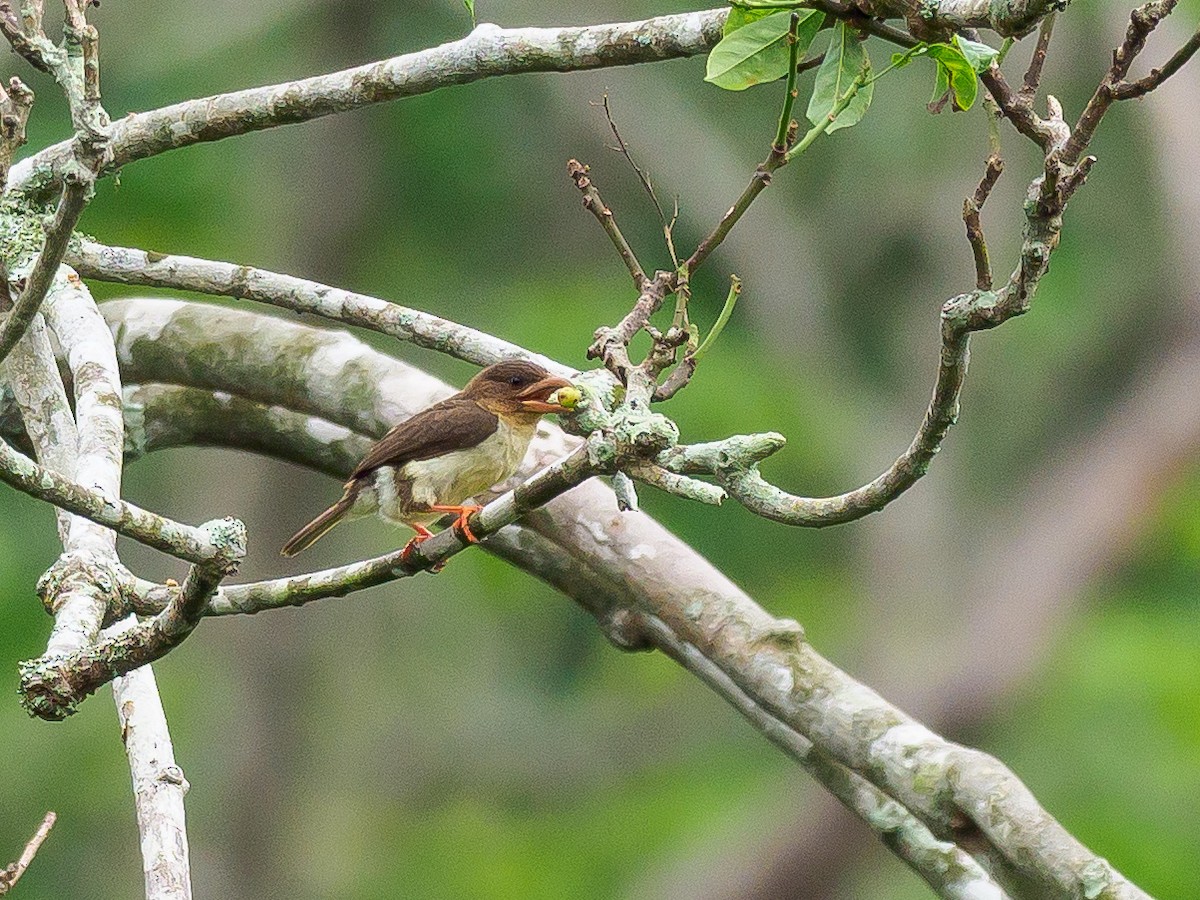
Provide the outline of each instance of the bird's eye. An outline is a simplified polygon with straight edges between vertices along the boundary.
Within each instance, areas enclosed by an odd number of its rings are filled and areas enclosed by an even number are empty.
[[[518,375],[513,375],[508,379],[508,383],[513,386],[520,386],[523,382],[522,376]]]

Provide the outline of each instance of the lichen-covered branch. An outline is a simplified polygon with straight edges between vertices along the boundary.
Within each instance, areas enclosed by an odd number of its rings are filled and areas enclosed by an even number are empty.
[[[119,283],[176,289],[256,301],[296,312],[321,316],[341,323],[372,330],[482,366],[506,359],[518,358],[534,360],[556,374],[570,376],[573,370],[548,358],[501,339],[445,319],[384,300],[261,269],[228,263],[105,245],[83,238],[73,243],[66,258],[84,277]]]
[[[200,529],[176,522],[114,497],[84,488],[70,479],[31,461],[0,440],[0,480],[29,495],[79,516],[84,517],[153,548],[191,562],[202,562],[212,557],[216,551]]]
[[[668,645],[646,616],[653,616],[672,632],[674,644],[690,646],[727,676],[729,688],[709,682],[739,707],[747,700],[763,712],[759,727],[776,728],[778,722],[812,742],[815,753],[858,774],[924,821],[935,839],[967,848],[1003,888],[1032,884],[1042,897],[1145,897],[1056,823],[1011,773],[992,758],[937,737],[815,653],[795,623],[776,621],[702,558],[641,513],[617,513],[612,493],[593,479],[525,517],[526,524],[561,550],[608,586],[604,596],[621,600],[617,608],[589,606],[614,642],[632,649]],[[171,380],[182,373],[197,387],[221,390],[253,385],[258,402],[280,404],[373,435],[401,418],[392,387],[404,376],[408,406],[417,408],[446,390],[351,338],[259,316],[252,330],[242,322],[253,314],[194,304],[123,301],[105,304],[103,311],[120,335],[118,351],[128,379]],[[223,367],[197,364],[219,349],[228,329],[251,335],[257,350]],[[277,345],[293,351],[276,365],[271,382],[258,380],[263,359],[271,358]],[[535,447],[534,462],[561,451],[561,441],[552,438],[549,446]],[[329,368],[346,374],[330,385]],[[205,386],[209,371],[219,377]]]
[[[191,900],[189,852],[185,821],[184,797],[189,786],[182,770],[176,762],[168,726],[152,666],[146,665],[114,680],[113,688],[121,734],[132,779],[141,850],[146,897],[155,900]],[[136,627],[137,619],[131,616],[113,627],[126,630]]]
[[[87,181],[76,178],[66,181],[54,218],[47,229],[43,246],[26,277],[24,287],[0,327],[0,362],[5,358],[28,328],[56,277],[71,234],[87,202],[91,188]]]
[[[235,572],[245,554],[246,535],[244,526],[238,519],[227,518],[206,523],[198,529],[217,552],[191,567],[182,586],[163,610],[153,618],[78,649],[67,655],[46,656],[20,664],[21,703],[33,714],[45,719],[59,720],[75,712],[79,703],[101,686],[160,658],[184,640],[197,626],[209,601],[223,578]]]
[[[505,29],[482,23],[464,38],[440,46],[338,72],[194,100],[126,116],[111,125],[111,158],[103,172],[176,148],[321,117],[371,104],[424,94],[436,89],[497,76],[529,72],[570,71],[635,64],[704,53],[719,40],[727,9],[714,9],[635,22],[578,27]],[[14,166],[9,180],[18,189],[40,188],[53,179],[70,152],[66,142],[48,148]]]
[[[72,380],[75,405],[75,443],[60,448],[56,460],[72,480],[102,494],[119,496],[122,470],[123,422],[121,411],[121,383],[112,338],[89,293],[77,277],[71,274],[56,279],[45,302],[45,316],[64,352]],[[54,616],[54,626],[47,644],[45,658],[61,657],[93,642],[98,636],[105,613],[125,574],[116,556],[115,533],[84,518],[71,517],[63,554],[38,582],[43,603]],[[42,364],[52,370],[45,377],[58,379],[59,373],[51,356]]]
[[[120,381],[112,336],[91,297],[77,277],[69,273],[55,282],[43,307],[65,354],[75,396],[75,416],[68,407],[63,384],[40,314],[15,348],[6,367],[40,460],[100,490],[120,494],[124,436]],[[145,666],[114,683],[114,695],[132,776],[148,900],[190,900],[190,876],[182,800],[182,778],[161,781],[162,765],[177,773],[168,729],[151,667]],[[125,591],[132,577],[119,562],[112,533],[84,519],[59,517],[64,552],[39,583],[39,591],[56,620],[41,663],[50,670],[71,654],[95,642],[100,621]],[[38,702],[37,708],[45,712],[50,705]]]
[[[37,461],[53,471],[74,471],[78,442],[75,419],[70,407],[43,317],[39,312],[34,318],[25,334],[15,346],[0,370],[12,391],[21,427],[3,437],[12,444],[27,434]],[[71,517],[62,510],[56,510],[60,542],[66,544]]]

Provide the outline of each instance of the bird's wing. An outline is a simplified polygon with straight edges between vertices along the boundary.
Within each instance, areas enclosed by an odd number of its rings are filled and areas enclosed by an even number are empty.
[[[394,427],[367,452],[354,471],[351,480],[355,480],[382,466],[401,466],[408,462],[432,458],[452,451],[474,447],[496,432],[498,425],[497,415],[484,409],[471,399],[452,397],[420,412]]]

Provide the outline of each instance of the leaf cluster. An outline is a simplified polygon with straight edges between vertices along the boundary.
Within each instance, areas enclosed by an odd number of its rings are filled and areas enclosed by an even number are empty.
[[[820,62],[805,116],[815,127],[846,97],[856,79],[860,79],[860,86],[826,130],[830,132],[851,126],[859,122],[872,102],[874,82],[893,70],[907,66],[913,60],[922,56],[935,62],[935,87],[930,109],[939,109],[948,98],[956,111],[971,109],[978,95],[978,75],[988,69],[1000,53],[989,45],[956,36],[948,43],[922,43],[902,53],[893,54],[890,66],[874,75],[863,35],[845,21],[831,22],[824,12],[796,7],[748,8],[732,6],[724,30],[724,37],[709,54],[705,80],[727,90],[740,91],[756,85],[775,82],[789,75],[794,43],[799,58],[808,52],[822,31],[829,31],[829,41],[823,53],[800,64],[807,67]]]

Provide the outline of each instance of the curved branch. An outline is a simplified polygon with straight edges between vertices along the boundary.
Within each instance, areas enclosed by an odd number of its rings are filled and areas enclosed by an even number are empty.
[[[126,393],[136,416],[144,420],[145,438],[137,453],[192,444],[233,446],[301,462],[342,480],[357,461],[356,443],[364,447],[369,439],[323,420],[277,407],[266,407],[242,398],[174,385],[153,384],[135,387]],[[1006,896],[975,860],[951,842],[937,840],[917,818],[861,776],[814,752],[810,741],[768,714],[692,646],[680,643],[663,623],[648,617],[641,623],[656,632],[658,646],[723,694],[771,740],[822,781],[944,897]],[[562,548],[529,531],[510,526],[491,538],[483,547],[561,588],[594,615],[620,644],[622,617],[611,614],[619,599],[601,577]],[[209,605],[206,615],[252,614],[286,605],[297,605],[394,580],[399,553],[335,569],[257,584],[222,587]],[[170,600],[173,590],[155,585],[135,596],[139,613],[157,612]],[[508,538],[497,548],[496,538]]]
[[[714,9],[635,22],[578,27],[505,29],[483,23],[459,41],[346,70],[294,81],[192,100],[119,119],[111,126],[111,159],[102,172],[109,173],[132,162],[181,147],[288,124],[297,123],[375,103],[419,95],[441,88],[497,76],[531,72],[572,71],[634,64],[702,54],[719,41],[727,9]],[[70,156],[70,143],[62,141],[15,165],[9,181],[18,190],[42,189]]]
[[[728,677],[727,686],[711,685],[741,709],[734,687],[767,716],[761,722],[780,722],[810,740],[819,754],[859,774],[926,822],[935,838],[967,847],[1004,887],[1031,883],[1040,896],[1082,898],[1103,894],[1117,898],[1146,896],[1050,818],[1016,777],[993,758],[938,737],[821,657],[807,642],[795,622],[775,620],[693,551],[642,513],[616,513],[612,492],[593,480],[526,517],[530,527],[610,582],[610,594],[624,598],[624,605],[608,614],[606,631],[625,647],[667,646],[647,615],[664,623],[679,644],[691,646]],[[214,370],[222,381],[207,387],[225,390],[230,382],[253,387],[263,402],[292,404],[293,395],[306,411],[350,427],[364,421],[372,429],[386,428],[400,418],[391,388],[403,372],[412,405],[446,390],[351,338],[243,312],[196,304],[121,301],[105,304],[104,311],[118,334],[119,355],[129,378],[148,380],[184,373],[196,384]],[[230,358],[227,368],[189,365],[219,354],[226,327],[242,333],[247,353]],[[284,360],[276,358],[273,380],[256,384],[258,362],[278,345],[292,348]],[[562,440],[547,434],[532,456],[561,451]],[[350,396],[360,409],[347,409]]]
[[[108,246],[83,238],[69,250],[68,259],[84,277],[126,284],[168,288],[257,301],[300,313],[308,313],[395,337],[482,366],[513,358],[532,359],[556,374],[571,376],[574,371],[550,359],[467,326],[387,301],[252,267],[182,256],[151,253],[136,249]]]

